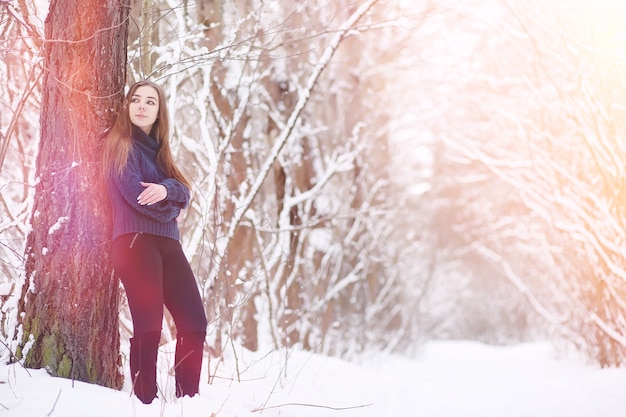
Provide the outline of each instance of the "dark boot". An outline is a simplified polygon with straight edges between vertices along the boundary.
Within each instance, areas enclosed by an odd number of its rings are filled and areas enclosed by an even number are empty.
[[[199,383],[202,364],[205,333],[195,332],[196,333],[178,334],[175,355],[175,371],[176,397],[182,397],[188,394],[191,398],[199,392]]]
[[[133,384],[133,392],[143,404],[150,404],[156,396],[157,392],[156,375],[156,366],[159,342],[160,340],[160,332],[150,332],[130,339],[130,362],[131,376]]]

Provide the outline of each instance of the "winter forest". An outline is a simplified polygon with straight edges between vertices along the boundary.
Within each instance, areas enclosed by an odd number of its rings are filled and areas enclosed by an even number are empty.
[[[97,174],[101,144],[129,84],[145,78],[163,85],[167,93],[175,157],[193,183],[192,203],[179,220],[182,244],[199,281],[209,321],[208,350],[215,359],[233,342],[255,352],[260,346],[291,347],[348,359],[368,349],[412,355],[426,340],[463,339],[501,345],[542,339],[577,348],[597,366],[621,366],[626,359],[626,30],[621,22],[626,6],[617,1],[514,0],[314,0],[216,1],[159,0],[51,1],[3,0],[0,9],[0,342],[28,367],[46,368],[51,374],[118,388],[122,384],[117,365],[120,343],[133,334],[123,291],[109,263],[109,200]],[[162,337],[176,338],[167,317]]]

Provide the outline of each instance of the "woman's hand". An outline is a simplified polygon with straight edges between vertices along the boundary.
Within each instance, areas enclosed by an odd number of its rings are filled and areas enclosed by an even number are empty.
[[[137,198],[139,205],[150,205],[154,204],[163,200],[167,197],[167,191],[166,187],[160,184],[153,183],[149,183],[142,182],[140,183],[145,189]]]

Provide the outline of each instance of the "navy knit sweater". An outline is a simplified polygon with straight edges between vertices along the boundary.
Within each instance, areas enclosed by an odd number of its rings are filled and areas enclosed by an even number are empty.
[[[125,168],[121,176],[113,172],[108,179],[108,187],[113,207],[113,239],[126,233],[147,233],[179,240],[180,234],[176,220],[181,210],[188,205],[190,196],[188,188],[180,182],[167,176],[157,165],[156,158],[159,147],[158,142],[133,125],[133,147]],[[167,190],[167,195],[166,199],[151,205],[140,205],[136,199],[145,188],[139,182],[157,183],[165,186]]]

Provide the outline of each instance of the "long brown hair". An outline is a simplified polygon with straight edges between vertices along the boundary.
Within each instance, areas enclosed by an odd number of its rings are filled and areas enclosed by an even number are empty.
[[[121,175],[125,167],[132,148],[132,130],[133,126],[130,120],[128,105],[134,93],[139,87],[146,86],[153,87],[157,91],[159,108],[157,118],[151,130],[150,135],[159,145],[157,156],[157,164],[169,178],[173,178],[191,188],[189,182],[177,167],[171,154],[170,144],[169,119],[164,91],[160,86],[150,81],[144,80],[138,82],[131,86],[128,92],[122,109],[105,140],[102,157],[102,172],[105,178],[112,174]]]

